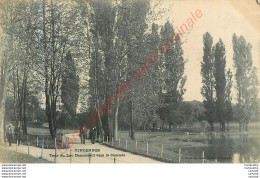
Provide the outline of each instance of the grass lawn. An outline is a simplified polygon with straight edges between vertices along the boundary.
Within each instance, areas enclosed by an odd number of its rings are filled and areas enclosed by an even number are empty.
[[[147,155],[147,142],[148,144],[148,156],[171,162],[179,162],[179,152],[181,152],[181,162],[188,163],[201,163],[203,153],[204,151],[204,162],[219,162],[228,163],[232,162],[234,154],[240,154],[240,162],[259,162],[260,158],[259,149],[260,145],[259,141],[260,137],[259,127],[260,129],[260,123],[249,123],[249,132],[238,133],[238,123],[230,123],[230,131],[223,133],[201,133],[202,131],[198,123],[196,126],[195,124],[190,134],[185,133],[186,129],[182,129],[178,132],[150,132],[136,131],[135,136],[136,140],[130,140],[128,131],[119,131],[118,136],[121,140],[114,141],[113,146],[120,149],[127,150],[136,154]],[[214,125],[217,132],[219,126],[218,124]],[[108,145],[112,145],[111,141]],[[163,154],[162,151],[162,146],[163,148]]]

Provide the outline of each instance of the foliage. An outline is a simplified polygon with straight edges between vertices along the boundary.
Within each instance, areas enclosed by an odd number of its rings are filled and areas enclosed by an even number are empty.
[[[239,122],[240,127],[239,128],[240,131],[244,130],[248,131],[248,127],[247,127],[249,122],[255,114],[257,110],[258,83],[257,74],[257,69],[253,66],[252,55],[251,51],[252,47],[250,43],[247,43],[243,36],[238,37],[235,33],[232,38],[234,54],[233,55],[235,74],[236,83],[237,99],[238,104],[237,105],[238,108]]]
[[[205,115],[211,127],[211,130],[213,130],[213,123],[214,123],[216,119],[215,112],[215,79],[214,75],[215,71],[215,66],[214,68],[215,62],[214,54],[215,49],[213,47],[212,49],[213,39],[212,37],[208,32],[203,35],[203,43],[204,45],[203,50],[204,54],[203,55],[203,60],[201,63],[201,67],[202,83],[203,85],[201,90],[201,94],[202,94],[204,98],[203,102],[206,110]]]

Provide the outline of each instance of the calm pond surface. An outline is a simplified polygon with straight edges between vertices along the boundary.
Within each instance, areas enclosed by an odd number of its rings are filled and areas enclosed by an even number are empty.
[[[205,153],[206,158],[210,159],[213,158],[217,159],[218,162],[225,162],[244,163],[248,163],[259,162],[259,158],[260,154],[259,152],[260,144],[260,139],[259,134],[254,134],[256,135],[250,134],[242,134],[232,135],[226,134],[219,137],[215,138],[212,135],[208,140],[209,146]]]
[[[201,162],[203,152],[204,150],[204,158],[205,158],[204,162],[208,162],[229,163],[260,163],[260,138],[259,134],[242,134],[236,133],[238,134],[220,134],[204,136],[204,139],[195,139],[190,142],[199,142],[205,145],[201,146],[196,147],[190,146],[182,148],[183,155],[189,155],[184,157],[181,162],[189,163],[190,162]],[[194,160],[197,159],[197,161]]]

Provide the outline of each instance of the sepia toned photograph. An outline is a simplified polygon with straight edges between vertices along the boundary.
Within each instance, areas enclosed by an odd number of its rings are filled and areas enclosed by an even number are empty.
[[[209,164],[260,163],[260,106],[259,83],[260,47],[260,1],[255,0],[78,0],[0,0],[0,163],[45,163],[49,164],[62,163],[85,163],[89,164],[98,163],[113,164],[136,163],[184,163]]]

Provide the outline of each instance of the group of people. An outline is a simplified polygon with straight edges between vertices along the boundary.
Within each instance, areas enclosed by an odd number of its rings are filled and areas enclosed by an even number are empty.
[[[9,144],[10,147],[14,136],[13,133],[13,127],[11,123],[6,127],[5,135],[5,139],[6,138]],[[15,127],[14,130],[15,137],[18,142],[18,145],[20,145],[21,141],[21,136],[23,132],[22,133],[22,129],[19,125]]]
[[[96,129],[96,127],[93,127],[89,132],[89,139],[90,139],[92,144],[94,144],[96,139],[96,132],[97,134]],[[85,127],[81,127],[80,132],[81,143],[84,144],[85,144],[85,141],[87,137],[87,131]]]
[[[10,147],[14,136],[13,133],[13,128],[12,124],[9,124],[6,128],[5,137],[8,141]],[[15,137],[18,142],[18,144],[19,146],[21,142],[22,128],[20,126],[16,126],[14,129],[14,131]],[[97,132],[96,127],[94,127],[90,129],[89,134],[89,139],[90,139],[92,144],[94,144],[96,139],[96,136]],[[85,140],[87,139],[87,132],[86,127],[82,127],[80,130],[80,136],[82,145],[83,144],[85,144]]]

